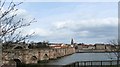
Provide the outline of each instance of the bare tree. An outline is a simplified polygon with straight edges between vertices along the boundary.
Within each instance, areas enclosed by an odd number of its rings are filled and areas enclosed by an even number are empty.
[[[18,6],[24,2],[22,2],[16,3],[12,1],[8,3],[7,4],[7,8],[6,5],[6,0],[2,1],[0,0],[0,41],[3,43],[8,43],[13,42],[17,43],[22,42],[29,38],[33,33],[31,34],[26,35],[22,35],[22,31],[19,30],[22,28],[30,25],[31,23],[36,22],[35,19],[32,19],[28,22],[23,22],[27,19],[23,18],[19,18],[18,20],[15,20],[15,17],[18,15],[17,12],[19,9],[15,8]]]
[[[114,53],[117,58],[117,66],[119,66],[120,54],[120,40],[118,39],[112,39],[114,40],[110,40],[111,49],[110,47],[111,51],[116,51]]]
[[[2,64],[2,60],[1,62],[2,58],[2,50],[3,46],[1,45],[5,44],[6,45],[7,43],[7,46],[12,45],[11,43],[14,43],[12,42],[17,43],[24,42],[25,41],[31,37],[33,33],[29,34],[27,34],[23,35],[21,30],[20,29],[25,27],[30,26],[31,23],[36,22],[34,18],[27,22],[25,22],[26,19],[22,17],[17,19],[16,18],[18,15],[17,11],[20,9],[17,9],[17,5],[18,6],[24,2],[22,2],[16,3],[12,1],[10,2],[6,2],[6,0],[0,0],[0,67]]]

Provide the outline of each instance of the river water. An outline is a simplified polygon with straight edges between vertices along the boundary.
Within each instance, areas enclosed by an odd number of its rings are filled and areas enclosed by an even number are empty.
[[[100,61],[105,60],[116,60],[117,59],[114,53],[76,53],[74,54],[60,58],[59,58],[55,60],[51,60],[46,64],[51,65],[64,65],[78,61],[96,61],[94,60],[98,61],[102,60]]]

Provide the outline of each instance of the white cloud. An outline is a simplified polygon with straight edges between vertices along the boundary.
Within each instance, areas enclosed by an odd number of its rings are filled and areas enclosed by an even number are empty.
[[[11,22],[13,23],[17,23],[20,19],[21,18],[25,19],[22,21],[21,20],[21,24],[25,24],[30,22],[33,18],[32,15],[30,15],[28,11],[24,9],[19,9],[16,11],[12,11],[4,17],[10,17],[16,14],[17,14],[13,19]],[[31,34],[35,31],[31,30],[28,29],[30,28],[26,28],[27,26],[20,28],[15,31],[15,34],[19,32],[20,30],[24,37],[25,34]],[[5,11],[5,10],[4,9],[4,11]],[[37,31],[37,30],[36,29],[36,31]],[[32,33],[32,31],[33,31],[33,32]]]
[[[21,15],[27,14],[27,11],[24,9],[18,9],[17,11],[13,11],[9,14],[11,15],[16,14],[20,15],[23,14]]]
[[[46,15],[45,18],[44,16],[40,18],[39,18],[39,15],[41,16],[43,16],[38,12],[40,11],[34,11],[39,13],[37,14],[40,14],[35,16],[38,18],[40,19],[37,20],[43,20],[39,22],[41,23],[37,23],[35,24],[30,28],[25,28],[25,30],[23,34],[29,34],[35,32],[35,34],[39,39],[42,38],[43,38],[42,40],[46,39],[49,40],[55,40],[53,41],[60,40],[64,40],[66,41],[67,39],[74,38],[79,39],[83,39],[84,42],[85,39],[84,38],[92,40],[96,39],[96,40],[100,38],[106,38],[110,36],[110,37],[114,36],[115,31],[112,31],[116,29],[113,27],[117,27],[118,23],[117,18],[111,17],[110,18],[107,16],[109,18],[105,18],[106,16],[106,14],[104,18],[99,18],[100,14],[97,15],[92,17],[93,14],[86,10],[85,11],[83,10],[82,12],[80,11],[81,9],[80,7],[75,9],[70,8],[70,10],[65,8],[61,7],[62,8],[52,9],[47,12],[48,11],[43,12],[43,15]],[[19,9],[16,13],[18,13],[17,19],[18,18],[26,18],[25,22],[29,22],[31,18],[30,13],[27,13],[29,12],[23,9]],[[95,15],[98,13],[94,13]],[[85,8],[81,8],[83,9]],[[78,10],[79,8],[80,10]],[[32,13],[34,14],[34,12]],[[47,15],[45,14],[49,14]],[[64,10],[65,9],[67,10]],[[69,11],[71,12],[68,12]],[[101,13],[102,15],[102,12]]]
[[[77,36],[80,37],[84,37],[82,38],[87,37],[85,38],[89,37],[92,38],[93,36],[93,38],[97,37],[95,38],[100,37],[108,37],[110,35],[115,36],[112,34],[115,32],[112,32],[116,30],[111,28],[116,27],[117,27],[117,18],[104,18],[100,19],[95,19],[83,20],[77,21],[79,20],[72,20],[64,21],[60,21],[52,24],[54,25],[51,27],[53,29],[48,28],[50,29],[45,28],[41,28],[39,27],[33,28],[27,31],[27,33],[30,33],[35,32],[35,35],[37,35],[48,38],[49,40],[49,38],[52,39],[68,38],[77,37]],[[109,28],[109,29],[107,28],[108,26]],[[111,31],[112,33],[110,33]]]
[[[81,36],[86,37],[90,35],[91,33],[88,31],[80,31],[79,34]]]
[[[14,18],[17,20],[21,18],[25,19],[24,22],[30,22],[33,18],[31,14],[30,16],[30,14],[27,10],[23,9],[18,9],[18,11],[14,12],[11,13],[12,16],[14,13],[18,15]]]
[[[23,18],[24,19],[23,22],[26,23],[30,22],[33,18],[31,14],[30,16],[30,14],[27,10],[23,9],[19,9],[16,11],[14,10],[8,13],[4,18],[6,17],[10,17],[16,14],[17,15],[13,18],[13,22],[17,22],[17,21],[21,19],[19,18]],[[6,9],[2,9],[0,12],[0,17],[2,13],[5,13],[3,12],[7,10]],[[1,13],[1,11],[2,11],[2,12]]]
[[[26,34],[30,34],[34,32],[35,32],[35,35],[41,36],[45,36],[45,37],[50,35],[51,33],[52,32],[45,30],[47,29],[37,28],[32,28],[34,29],[26,30],[23,32]]]
[[[71,38],[69,37],[73,38],[72,37],[77,39],[81,38],[80,39],[84,41],[84,38],[87,38],[89,41],[89,39],[93,40],[96,39],[100,40],[101,38],[105,40],[102,41],[104,41],[110,38],[114,38],[117,34],[118,19],[116,18],[111,17],[109,18],[97,18],[93,19],[79,20],[73,20],[63,21],[57,22],[53,24],[54,30],[55,31],[62,37],[64,38],[62,39]],[[61,33],[65,35],[66,34],[67,34],[66,36],[62,36]],[[55,38],[55,35],[54,36]],[[57,39],[57,36],[56,37]]]
[[[56,29],[70,29],[74,30],[78,29],[82,29],[85,28],[83,29],[88,28],[95,28],[109,26],[117,26],[118,24],[118,19],[116,18],[96,18],[94,19],[90,19],[82,20],[78,20],[66,21],[56,22],[54,25],[55,28],[56,26]]]
[[[68,21],[60,21],[53,23],[53,25],[55,28],[56,29],[62,29],[67,28],[72,26],[69,24],[73,24],[74,23],[70,20],[66,20]]]
[[[0,12],[0,16],[2,16],[2,13],[6,10],[2,8],[1,8]]]
[[[111,28],[113,27],[117,27],[118,24],[118,21],[117,21],[118,19],[113,17],[110,17],[110,18],[95,18],[94,19],[93,18],[91,19],[90,18],[85,20],[85,19],[77,19],[76,21],[75,19],[71,19],[70,20],[68,19],[68,20],[64,20],[64,21],[57,21],[55,20],[55,21],[53,21],[53,23],[49,23],[52,24],[52,26],[50,25],[49,29],[48,28],[44,28],[42,27],[40,28],[40,27],[36,27],[35,26],[30,29],[27,30],[25,30],[25,32],[24,32],[25,34],[29,34],[35,32],[35,35],[38,35],[40,39],[40,37],[43,37],[43,39],[42,40],[44,40],[44,39],[46,40],[47,39],[47,40],[54,40],[55,41],[55,40],[63,40],[63,39],[65,40],[65,39],[76,38],[76,39],[80,37],[82,39],[83,38],[84,39],[84,38],[89,38],[90,39],[90,38],[92,39],[92,38],[96,38],[97,39],[98,38],[99,41],[99,38],[104,38],[104,39],[107,38],[108,36],[111,36],[112,39],[112,36],[115,36],[112,33],[114,33],[114,32],[110,31]],[[27,18],[28,21],[29,21],[29,19],[30,18],[26,10],[20,9],[18,12],[19,14],[18,14],[18,17],[24,17],[24,18]],[[108,29],[104,27],[109,27],[110,29]],[[105,31],[108,31],[109,30],[110,32],[107,33]],[[112,32],[111,34],[110,32]],[[99,29],[101,29],[99,30]],[[97,31],[96,31],[97,30]],[[109,35],[108,35],[109,34]]]

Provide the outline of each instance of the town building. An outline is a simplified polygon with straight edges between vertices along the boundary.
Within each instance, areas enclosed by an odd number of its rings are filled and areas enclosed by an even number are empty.
[[[95,44],[95,49],[99,50],[103,50],[106,49],[106,45],[105,44],[101,44],[97,43],[99,44]]]

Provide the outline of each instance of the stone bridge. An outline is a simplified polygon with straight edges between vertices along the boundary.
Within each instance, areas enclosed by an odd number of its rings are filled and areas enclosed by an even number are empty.
[[[51,48],[37,49],[13,49],[11,50],[7,49],[9,50],[4,50],[2,54],[2,58],[3,64],[15,64],[15,61],[18,62],[27,64],[38,63],[38,61],[47,60],[53,59],[57,59],[58,57],[62,57],[67,55],[75,53],[75,49],[71,47],[66,47],[68,48]]]

